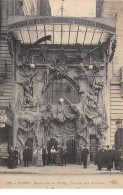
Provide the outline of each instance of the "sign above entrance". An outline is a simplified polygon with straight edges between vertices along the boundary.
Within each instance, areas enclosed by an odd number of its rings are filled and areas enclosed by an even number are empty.
[[[42,17],[44,18],[40,17],[42,18],[37,18],[14,23],[9,25],[8,28],[9,26],[9,31],[29,26],[41,25],[50,24],[64,24],[77,25],[91,27],[100,29],[110,32],[115,33],[115,27],[111,26],[108,25],[100,22],[98,22],[91,20],[83,18],[61,17]]]
[[[25,20],[11,24],[8,26],[10,36],[12,34],[13,34],[16,40],[20,41],[23,45],[25,44],[29,44],[34,46],[38,43],[42,44],[55,45],[59,45],[57,44],[64,45],[71,45],[80,44],[83,46],[81,47],[88,46],[92,46],[90,45],[96,46],[100,43],[106,42],[109,36],[111,36],[115,35],[115,26],[112,22],[110,26],[109,20],[107,23],[102,19],[83,18],[57,17],[35,17],[34,19],[30,18],[32,19]]]

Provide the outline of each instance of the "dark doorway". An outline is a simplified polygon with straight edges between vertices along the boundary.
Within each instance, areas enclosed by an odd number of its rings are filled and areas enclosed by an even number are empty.
[[[6,158],[2,158],[8,156],[8,153],[11,146],[13,146],[13,136],[11,135],[13,135],[12,131],[13,133],[13,128],[10,126],[6,124],[5,127],[1,128],[0,129],[0,165],[2,165],[6,166],[7,164],[7,160]]]
[[[49,152],[52,147],[53,145],[54,147],[57,151],[57,148],[58,142],[53,138],[47,142],[47,149]]]
[[[74,164],[76,161],[76,141],[74,139],[71,139],[67,140],[67,162],[70,164]]]
[[[115,136],[115,145],[116,149],[122,149],[123,151],[123,129],[120,129],[116,131]]]
[[[28,146],[29,152],[29,161],[32,162],[32,160],[33,154],[32,156],[33,152],[33,140],[34,139],[30,138],[26,141],[25,146]]]
[[[98,137],[97,139],[96,135],[90,135],[90,161],[93,161],[91,162],[95,161],[95,156],[98,150]]]

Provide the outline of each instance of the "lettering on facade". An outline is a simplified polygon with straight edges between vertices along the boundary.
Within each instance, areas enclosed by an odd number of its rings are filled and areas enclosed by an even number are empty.
[[[115,27],[112,27],[108,25],[97,22],[96,22],[89,20],[76,18],[60,17],[49,17],[47,18],[40,18],[29,20],[19,22],[9,25],[9,30],[20,28],[27,27],[25,26],[31,25],[42,24],[40,25],[45,24],[52,24],[56,23],[61,24],[72,24],[81,25],[93,27],[101,28],[101,29],[113,32],[115,32]]]

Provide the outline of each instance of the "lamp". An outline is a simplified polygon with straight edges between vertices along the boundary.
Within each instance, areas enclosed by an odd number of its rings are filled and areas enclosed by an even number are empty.
[[[89,70],[93,70],[93,65],[91,63],[89,66]]]
[[[32,63],[30,66],[33,70],[35,68],[35,64]]]
[[[61,104],[62,103],[64,102],[64,98],[60,98],[59,100]]]

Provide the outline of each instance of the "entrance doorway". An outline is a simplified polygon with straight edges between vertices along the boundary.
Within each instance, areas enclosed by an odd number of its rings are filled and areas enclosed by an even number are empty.
[[[47,149],[49,152],[53,145],[54,147],[57,151],[58,142],[53,138],[47,142]]]
[[[122,149],[123,151],[123,129],[120,129],[116,131],[115,136],[115,145],[116,149]]]
[[[26,141],[25,146],[27,146],[29,150],[29,161],[32,162],[33,152],[33,140],[34,139],[30,138]]]
[[[76,140],[74,139],[71,139],[67,140],[67,162],[70,164],[74,164],[76,161]]]
[[[90,135],[90,161],[93,161],[91,162],[95,161],[95,156],[98,150],[98,137],[97,139],[96,135]]]

